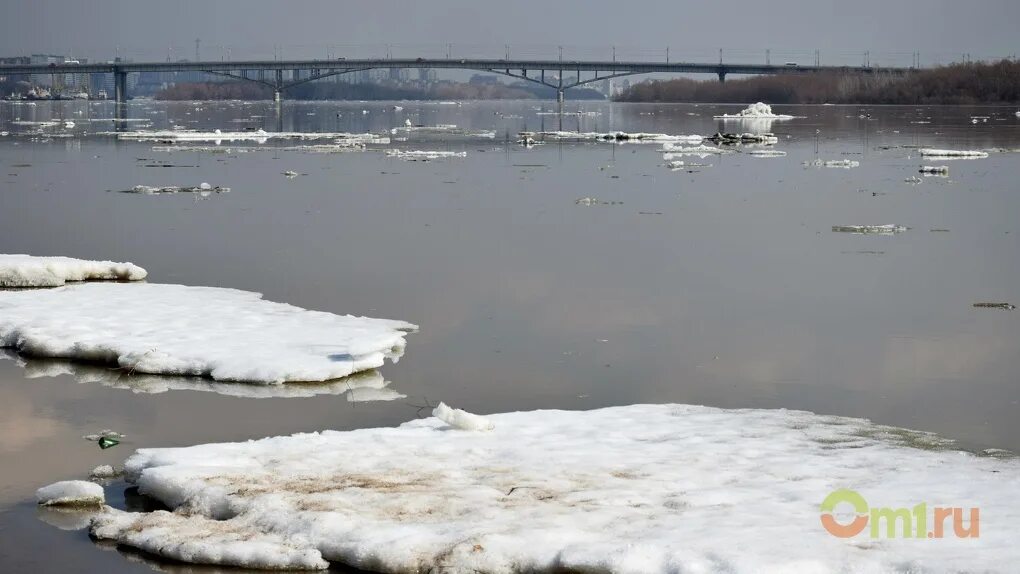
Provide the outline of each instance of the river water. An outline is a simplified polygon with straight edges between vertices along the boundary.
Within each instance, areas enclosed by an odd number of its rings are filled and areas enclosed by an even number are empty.
[[[684,160],[707,165],[669,170],[656,144],[553,143],[527,148],[517,143],[518,131],[550,129],[705,134],[742,129],[711,117],[741,106],[569,103],[560,117],[549,102],[418,103],[368,102],[284,103],[280,116],[271,103],[133,101],[117,125],[110,102],[0,103],[0,206],[0,252],[132,261],[149,269],[149,281],[240,288],[305,308],[410,321],[420,325],[401,360],[378,371],[405,400],[353,403],[346,394],[258,398],[181,388],[188,380],[135,389],[122,377],[96,383],[95,369],[51,362],[0,360],[0,562],[8,572],[149,572],[146,559],[95,546],[83,531],[60,531],[58,517],[35,509],[34,489],[57,480],[82,477],[97,464],[119,464],[136,448],[241,440],[297,432],[400,424],[441,400],[480,413],[548,408],[583,409],[638,403],[690,403],[724,407],[788,408],[873,419],[880,423],[937,432],[969,448],[1020,448],[1020,311],[974,308],[976,301],[1020,303],[1020,153],[992,153],[986,160],[922,161],[916,146],[961,149],[1020,148],[1020,118],[1007,108],[815,106],[777,108],[798,118],[749,128],[775,131],[786,157],[762,158],[743,153]],[[493,131],[493,135],[411,132],[407,140],[347,153],[308,153],[272,139],[253,151],[224,141],[220,151],[160,151],[151,143],[122,141],[100,132],[182,126],[193,129],[375,132],[384,134],[406,122]],[[197,185],[230,186],[229,194],[152,196],[117,193],[137,185]],[[465,152],[467,156],[409,163],[382,153],[387,148]],[[107,427],[128,435],[123,444],[104,451],[80,437]],[[893,236],[833,232],[832,226],[884,224],[910,228]],[[949,177],[921,177],[918,167],[948,164]],[[803,165],[816,159],[860,162],[848,169]],[[122,506],[123,486],[114,484],[107,495]],[[163,564],[167,571],[208,571]]]

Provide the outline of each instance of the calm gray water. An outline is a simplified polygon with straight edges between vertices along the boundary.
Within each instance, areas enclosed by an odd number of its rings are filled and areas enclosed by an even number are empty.
[[[1020,312],[972,308],[979,301],[1020,303],[1020,153],[994,153],[986,160],[923,162],[913,145],[967,149],[1020,146],[1020,120],[1011,108],[790,106],[776,111],[804,117],[771,125],[788,156],[769,160],[743,154],[687,160],[712,165],[683,172],[666,169],[658,145],[548,144],[527,149],[515,143],[517,131],[551,129],[708,134],[726,128],[711,116],[740,106],[568,103],[591,114],[553,117],[551,103],[501,102],[455,105],[392,103],[286,103],[279,119],[270,103],[164,103],[135,101],[126,114],[160,128],[386,132],[405,121],[497,131],[494,139],[422,134],[365,152],[318,154],[273,149],[230,153],[153,151],[153,144],[120,141],[94,133],[113,130],[111,103],[0,104],[0,186],[0,252],[134,261],[150,270],[149,281],[240,288],[310,309],[406,320],[420,325],[401,361],[379,371],[406,400],[360,403],[332,393],[303,398],[247,398],[194,390],[145,393],[88,381],[68,365],[0,360],[0,569],[12,572],[148,572],[153,567],[139,558],[95,546],[83,531],[62,532],[34,508],[33,490],[56,480],[82,477],[97,464],[119,464],[136,448],[238,440],[296,432],[398,424],[417,415],[420,406],[441,400],[480,413],[543,408],[584,409],[621,404],[676,402],[717,406],[805,409],[941,433],[969,448],[1020,448]],[[154,197],[115,193],[136,185],[197,185],[200,181],[233,189],[200,201],[188,194]],[[466,151],[468,157],[411,163],[384,156],[383,148]],[[911,228],[893,237],[832,233],[832,225],[897,224]],[[129,435],[124,444],[103,452],[80,436],[107,427]],[[949,165],[951,176],[907,183],[922,164]],[[860,161],[853,170],[804,166],[814,159]],[[73,119],[73,129],[13,123]],[[124,485],[112,485],[107,494],[120,505]],[[575,205],[584,196],[619,205]],[[160,565],[173,572],[208,570]]]

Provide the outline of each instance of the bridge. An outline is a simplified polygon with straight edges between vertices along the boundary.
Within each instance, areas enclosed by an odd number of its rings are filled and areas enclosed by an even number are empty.
[[[619,61],[488,59],[417,58],[411,59],[340,59],[333,60],[274,60],[179,62],[117,62],[74,64],[12,65],[0,66],[0,75],[63,74],[113,74],[116,101],[123,104],[127,99],[127,74],[142,72],[181,72],[196,71],[259,83],[272,87],[277,102],[281,100],[283,91],[297,85],[336,75],[375,69],[455,69],[488,72],[536,83],[554,89],[561,103],[566,89],[605,80],[646,73],[714,74],[723,82],[728,74],[754,75],[769,74],[803,75],[827,72],[831,73],[871,75],[878,74],[905,75],[917,68],[859,66],[781,65],[764,64]],[[298,73],[285,81],[284,72],[307,71],[309,75],[302,77]],[[565,83],[564,74],[575,73],[573,80]]]

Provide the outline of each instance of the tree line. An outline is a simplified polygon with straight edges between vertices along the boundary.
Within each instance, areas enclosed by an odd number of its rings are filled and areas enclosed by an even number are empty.
[[[632,85],[616,97],[616,101],[635,102],[695,102],[740,103],[763,101],[772,104],[896,104],[911,105],[944,104],[1020,104],[1020,62],[1003,60],[990,63],[963,63],[916,71],[901,76],[878,72],[871,74],[848,74],[828,72],[816,74],[761,76],[719,82],[687,79],[653,80]]]

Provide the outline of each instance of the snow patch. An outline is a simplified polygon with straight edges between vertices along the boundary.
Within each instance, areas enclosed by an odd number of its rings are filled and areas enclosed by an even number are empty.
[[[146,270],[131,263],[85,260],[66,257],[49,257],[20,254],[0,254],[0,287],[57,287],[69,282],[105,280],[139,281],[147,276]]]
[[[403,352],[407,332],[417,328],[409,323],[305,310],[295,306],[262,300],[261,294],[230,289],[157,284],[107,284],[93,283],[39,291],[0,291],[0,347],[11,347],[28,356],[63,358],[116,364],[131,373],[202,376],[221,381],[272,384],[336,379],[381,366],[386,358],[397,359]]]

